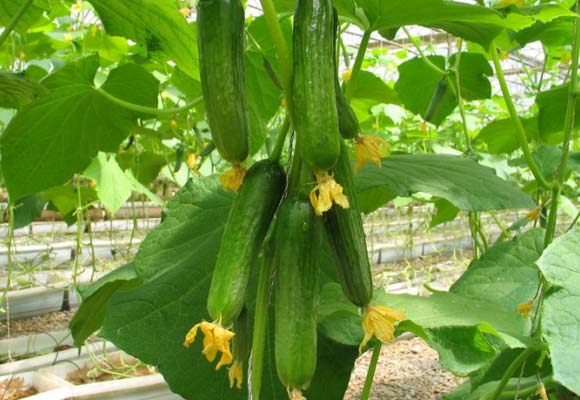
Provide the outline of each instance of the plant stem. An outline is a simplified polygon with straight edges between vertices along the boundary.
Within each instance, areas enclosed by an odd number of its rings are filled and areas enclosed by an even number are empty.
[[[488,400],[496,400],[500,398],[503,390],[509,380],[515,373],[517,368],[535,351],[527,347],[519,356],[515,358],[504,373],[500,382]]]
[[[290,128],[290,120],[287,116],[283,124],[280,129],[274,148],[269,158],[273,161],[279,161],[282,153],[288,132]]]
[[[519,390],[509,391],[505,391],[500,395],[499,399],[514,399],[519,397],[524,398],[529,395],[536,393],[539,387],[538,383],[522,388]],[[542,384],[547,385],[553,382],[553,376],[549,376],[542,380]]]
[[[504,75],[500,60],[498,55],[496,46],[493,40],[489,50],[490,59],[491,58],[495,68],[497,77],[501,88],[504,99],[514,126],[517,141],[523,152],[526,162],[539,185],[545,189],[549,189],[550,185],[545,179],[531,153],[525,130],[518,115]]]
[[[163,116],[176,114],[181,112],[186,111],[192,108],[203,101],[203,97],[199,97],[181,107],[172,109],[161,109],[134,104],[118,98],[107,92],[101,88],[97,88],[96,91],[112,102],[118,105],[133,111],[142,113],[155,115],[159,116]]]
[[[442,75],[447,75],[447,71],[444,70],[439,67],[429,60],[425,53],[423,51],[418,44],[414,41],[412,36],[406,27],[403,26],[402,29],[405,33],[409,40],[418,52],[423,61],[432,69],[438,73]]]
[[[258,400],[260,399],[264,360],[264,351],[266,344],[266,338],[268,322],[268,307],[273,268],[273,251],[270,240],[266,239],[264,243],[262,256],[260,273],[258,283],[256,304],[253,329],[251,365],[251,390],[253,400]]]
[[[4,29],[4,30],[0,35],[0,48],[4,42],[9,36],[20,20],[34,0],[26,0],[21,6],[16,13],[9,22]]]
[[[471,139],[467,126],[467,121],[465,112],[463,104],[463,99],[461,93],[461,87],[459,67],[460,67],[462,41],[460,41],[460,45],[458,47],[458,51],[456,55],[456,59],[454,67],[455,72],[456,94],[458,105],[459,110],[462,121],[463,132],[465,137],[466,143],[466,151],[470,153],[472,152]]]
[[[576,17],[574,23],[572,51],[571,76],[569,85],[567,106],[564,124],[564,139],[562,147],[562,154],[558,168],[556,182],[553,183],[551,203],[550,209],[544,242],[544,247],[547,247],[553,239],[557,222],[558,204],[559,197],[562,189],[566,172],[570,149],[570,144],[575,121],[575,111],[578,94],[578,60],[580,53],[580,30],[578,22],[578,17]],[[580,2],[576,1],[576,13],[580,12]]]
[[[351,76],[346,86],[346,91],[345,96],[348,101],[350,101],[353,95],[356,88],[357,79],[361,69],[364,58],[369,42],[372,33],[373,32],[369,30],[364,32],[361,42],[358,49],[356,58],[352,70]]]
[[[359,400],[368,400],[369,398],[376,369],[380,355],[380,352],[382,347],[382,343],[380,341],[374,346],[371,361],[369,365],[365,382],[361,396]]]
[[[292,76],[290,65],[289,53],[287,45],[283,35],[276,10],[272,0],[260,0],[266,22],[276,49],[279,63],[282,82],[284,89],[288,95],[290,92]]]

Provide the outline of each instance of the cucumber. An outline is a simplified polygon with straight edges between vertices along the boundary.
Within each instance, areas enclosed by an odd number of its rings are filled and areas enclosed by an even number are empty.
[[[244,10],[240,0],[200,0],[197,6],[197,22],[199,55],[202,90],[211,134],[220,155],[226,160],[232,163],[237,164],[245,160],[249,151],[249,135],[244,68]]]
[[[431,122],[435,116],[441,105],[447,91],[448,87],[447,77],[443,76],[438,83],[436,87],[427,109],[423,117],[426,122]]]
[[[335,96],[339,129],[341,136],[345,139],[354,139],[360,132],[360,124],[345,95],[339,81],[338,72],[338,43],[337,45],[339,30],[338,13],[334,9],[334,55],[335,69],[334,78]]]
[[[216,321],[220,321],[222,326],[227,327],[238,317],[245,303],[245,296],[251,268],[258,254],[267,231],[284,190],[285,184],[285,174],[279,163],[269,160],[263,160],[253,165],[248,172],[230,211],[220,246],[210,288],[208,299],[208,310],[211,317]]]
[[[338,158],[340,151],[340,136],[338,124],[334,84],[335,73],[334,50],[334,32],[333,9],[331,0],[297,0],[294,18],[293,45],[293,79],[294,123],[297,134],[297,143],[298,149],[303,159],[314,172],[321,172],[330,170]]]
[[[283,200],[277,215],[275,238],[277,267],[277,285],[275,307],[275,356],[277,372],[280,380],[289,392],[304,390],[308,387],[316,369],[317,349],[316,311],[319,295],[320,250],[322,235],[322,227],[321,220],[315,216],[314,212],[307,199],[298,194]]]
[[[334,207],[326,213],[324,224],[327,235],[330,241],[332,254],[337,268],[337,275],[345,296],[354,304],[358,306],[366,306],[370,301],[373,294],[372,273],[367,251],[365,235],[360,211],[357,206],[356,195],[354,188],[353,173],[346,145],[341,140],[341,154],[333,169],[335,181],[343,187],[344,193],[349,198],[350,208]]]

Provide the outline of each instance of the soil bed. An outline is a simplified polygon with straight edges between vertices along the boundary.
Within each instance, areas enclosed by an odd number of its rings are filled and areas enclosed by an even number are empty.
[[[437,400],[442,399],[444,394],[448,393],[455,389],[461,382],[458,378],[443,369],[440,365],[437,352],[430,348],[421,338],[415,338],[408,340],[404,340],[382,348],[369,400]],[[371,349],[357,360],[344,400],[356,400],[360,399],[372,353]]]
[[[60,331],[68,329],[68,325],[73,316],[76,311],[59,311],[19,320],[14,320],[10,321],[10,337],[13,338],[38,333]],[[7,339],[7,326],[5,321],[0,323],[0,339]]]
[[[24,383],[23,378],[13,378],[15,379],[10,379],[0,382],[0,398],[3,400],[16,400],[21,399],[32,396],[38,394],[38,390],[33,387],[27,387]]]

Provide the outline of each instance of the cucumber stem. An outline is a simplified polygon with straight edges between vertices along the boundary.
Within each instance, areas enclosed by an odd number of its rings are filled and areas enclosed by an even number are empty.
[[[361,69],[364,58],[369,42],[372,33],[371,29],[364,32],[364,33],[360,43],[354,65],[353,66],[351,76],[346,86],[346,91],[345,96],[348,102],[350,102],[356,88],[357,79]]]
[[[252,348],[252,354],[250,362],[251,380],[251,390],[253,400],[259,400],[260,398],[263,373],[264,359],[268,321],[268,304],[270,285],[273,269],[273,251],[269,237],[264,242],[261,262],[261,266],[258,283],[253,331]]]
[[[0,36],[0,48],[4,42],[9,36],[20,20],[34,0],[26,0],[17,11],[16,13],[9,22],[4,29],[4,30]]]
[[[282,126],[281,127],[276,140],[275,146],[270,156],[270,160],[278,162],[280,160],[288,132],[290,128],[290,120],[287,116]]]
[[[492,60],[505,102],[515,129],[516,138],[520,147],[523,151],[524,157],[528,165],[538,184],[545,189],[550,189],[551,185],[547,181],[542,174],[540,169],[533,157],[529,146],[525,130],[519,117],[516,109],[506,81],[496,47],[495,41],[492,41],[488,54]]]
[[[578,70],[580,51],[580,28],[578,22],[578,17],[576,17],[574,23],[571,68],[571,76],[569,86],[567,107],[565,116],[564,127],[564,141],[562,147],[562,154],[558,168],[556,182],[553,183],[551,203],[550,209],[544,242],[544,247],[547,247],[553,239],[557,220],[558,206],[558,202],[562,187],[564,183],[569,155],[571,138],[574,130],[576,104],[578,99]],[[579,1],[576,1],[576,14],[580,11]]]
[[[448,74],[448,72],[442,69],[429,60],[429,59],[420,47],[413,39],[413,37],[405,26],[403,26],[402,29],[405,33],[409,40],[415,48],[419,54],[421,58],[425,63],[425,64],[438,73],[444,76]]]
[[[154,115],[161,116],[171,115],[186,111],[192,108],[203,101],[203,97],[199,97],[181,107],[172,109],[161,109],[139,105],[120,99],[113,95],[107,92],[101,88],[97,88],[96,91],[112,102],[127,109],[137,112]]]
[[[505,372],[500,382],[493,393],[489,398],[489,400],[498,400],[501,396],[502,393],[510,378],[514,375],[516,371],[520,366],[534,351],[534,350],[530,348],[526,348],[519,356],[514,359]]]
[[[375,346],[374,345],[371,361],[369,365],[365,382],[361,396],[360,400],[368,400],[369,398],[375,373],[380,355],[380,353],[382,346],[382,344],[379,340]]]

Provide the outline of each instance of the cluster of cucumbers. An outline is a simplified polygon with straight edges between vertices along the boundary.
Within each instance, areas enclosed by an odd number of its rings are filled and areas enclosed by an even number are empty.
[[[223,235],[208,298],[208,310],[212,318],[226,328],[233,326],[246,304],[246,293],[252,267],[255,263],[271,224],[275,224],[273,234],[276,285],[275,296],[275,357],[278,376],[289,393],[299,393],[309,386],[316,368],[318,280],[322,242],[326,236],[331,244],[340,282],[347,298],[359,307],[367,306],[371,299],[373,287],[361,216],[356,203],[353,181],[353,171],[344,139],[352,139],[360,132],[358,122],[344,95],[339,82],[335,55],[338,21],[331,0],[297,0],[293,36],[292,123],[296,132],[295,151],[301,159],[300,163],[292,163],[292,171],[286,172],[277,160],[268,159],[257,162],[250,168],[234,201]],[[202,85],[212,137],[221,156],[233,164],[243,162],[248,154],[248,129],[244,74],[244,10],[240,0],[200,0],[198,7],[198,32]],[[350,204],[349,208],[334,207],[322,216],[317,216],[307,197],[315,174],[329,170],[336,182],[342,186]]]

